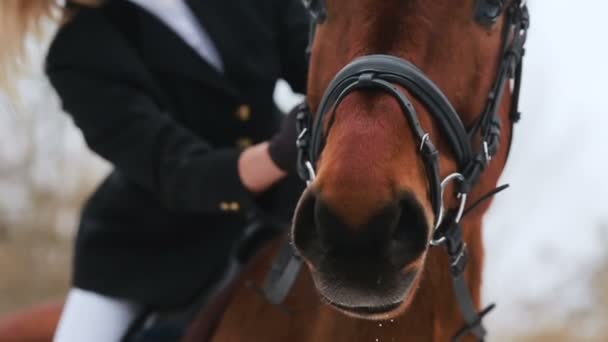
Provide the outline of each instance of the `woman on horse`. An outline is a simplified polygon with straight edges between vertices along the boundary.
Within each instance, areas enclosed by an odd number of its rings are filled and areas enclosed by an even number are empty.
[[[64,14],[69,15],[52,42],[46,61],[46,72],[64,107],[81,130],[89,147],[115,167],[84,206],[76,240],[73,281],[55,338],[57,342],[80,341],[118,341],[141,312],[150,309],[167,309],[186,304],[219,277],[226,266],[230,250],[248,222],[248,216],[273,190],[279,191],[282,184],[292,189],[304,185],[295,186],[296,132],[294,115],[283,116],[272,101],[276,80],[283,77],[297,93],[305,90],[307,65],[305,55],[308,30],[307,15],[298,0],[237,1],[231,0],[130,0],[86,1],[67,1]],[[290,198],[281,197],[282,217],[289,217],[300,193],[290,190]]]

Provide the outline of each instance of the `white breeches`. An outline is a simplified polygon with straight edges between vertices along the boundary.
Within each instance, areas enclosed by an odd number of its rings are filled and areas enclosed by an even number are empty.
[[[69,293],[67,299],[53,342],[119,342],[127,332],[132,322],[136,319],[142,308],[135,303],[124,300],[107,297],[96,293],[75,288],[72,288]]]

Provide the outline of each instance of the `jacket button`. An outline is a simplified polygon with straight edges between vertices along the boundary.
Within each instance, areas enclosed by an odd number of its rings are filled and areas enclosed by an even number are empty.
[[[219,205],[221,211],[229,211],[230,206],[228,202],[221,202]]]
[[[251,107],[248,105],[243,104],[237,108],[236,115],[239,120],[243,122],[246,122],[250,120],[251,116]]]
[[[228,212],[238,212],[240,209],[240,204],[237,202],[221,202],[219,205],[221,211]]]
[[[238,212],[240,209],[240,204],[237,202],[230,202],[229,205],[230,211],[234,212]]]
[[[253,143],[252,139],[247,137],[245,137],[237,139],[236,144],[239,148],[244,149],[250,147]]]

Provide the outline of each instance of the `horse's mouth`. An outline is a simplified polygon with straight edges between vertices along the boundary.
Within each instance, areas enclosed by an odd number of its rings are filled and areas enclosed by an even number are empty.
[[[384,320],[394,318],[402,313],[405,308],[412,298],[415,291],[418,271],[410,271],[405,274],[400,276],[393,282],[395,285],[385,289],[371,288],[364,289],[355,287],[342,287],[337,291],[328,291],[328,289],[333,287],[328,282],[323,280],[318,273],[313,273],[313,277],[319,294],[325,303],[342,313],[349,316],[369,320]]]
[[[403,301],[390,304],[372,307],[352,307],[339,304],[333,303],[326,298],[324,298],[330,305],[347,315],[358,318],[376,320],[386,319],[393,315],[402,305]]]

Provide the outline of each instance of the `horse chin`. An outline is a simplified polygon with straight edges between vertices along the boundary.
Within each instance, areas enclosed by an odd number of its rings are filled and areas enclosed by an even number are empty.
[[[387,320],[396,318],[404,312],[410,304],[414,295],[418,283],[420,271],[410,271],[397,277],[401,280],[389,289],[369,288],[363,288],[359,286],[349,286],[343,284],[339,287],[331,284],[323,275],[317,272],[313,273],[313,279],[318,292],[323,300],[330,306],[341,313],[354,318],[369,320]]]

